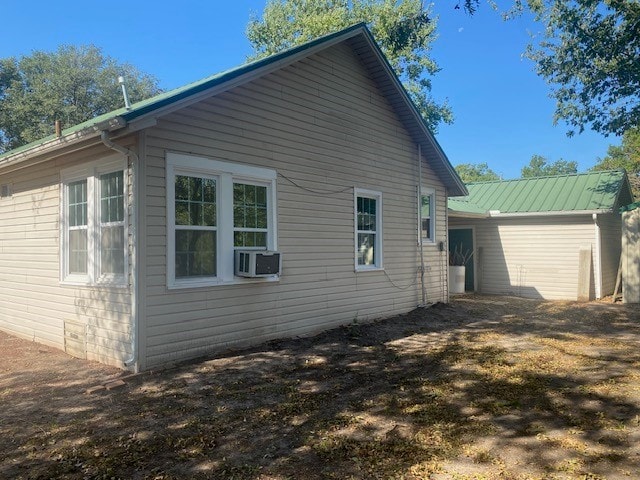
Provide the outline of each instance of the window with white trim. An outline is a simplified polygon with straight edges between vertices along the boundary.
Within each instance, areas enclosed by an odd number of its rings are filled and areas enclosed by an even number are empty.
[[[109,157],[102,161],[86,164],[79,168],[69,169],[62,172],[61,233],[61,279],[64,283],[81,284],[107,284],[124,285],[126,281],[127,264],[126,245],[127,232],[126,211],[127,186],[125,173],[126,165],[121,157]]]
[[[169,288],[194,287],[262,280],[247,280],[234,276],[234,253],[236,249],[277,250],[276,213],[276,171],[268,169],[175,153],[167,153],[167,282]]]
[[[356,270],[365,270],[382,269],[382,192],[359,189],[355,189],[354,193],[355,199],[355,262]]]
[[[424,188],[423,186],[421,193],[420,217],[421,221],[421,232],[422,240],[426,242],[435,242],[435,190],[431,188]]]

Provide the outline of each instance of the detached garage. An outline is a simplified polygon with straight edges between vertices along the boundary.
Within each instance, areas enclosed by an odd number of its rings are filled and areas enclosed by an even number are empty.
[[[469,196],[448,198],[450,249],[456,248],[454,238],[466,238],[464,248],[474,251],[472,268],[467,268],[466,289],[492,294],[506,294],[532,298],[579,300],[600,298],[613,293],[621,250],[621,224],[620,207],[633,201],[630,185],[624,170],[615,170],[580,174],[467,184]]]

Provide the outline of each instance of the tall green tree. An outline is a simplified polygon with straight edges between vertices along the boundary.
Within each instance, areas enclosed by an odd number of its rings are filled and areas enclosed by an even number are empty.
[[[330,33],[360,22],[366,23],[432,131],[436,131],[439,123],[452,123],[452,114],[447,102],[440,104],[431,97],[431,77],[439,71],[439,67],[429,56],[431,45],[436,37],[436,19],[432,17],[429,8],[424,6],[422,0],[268,0],[260,19],[254,16],[247,26],[247,36],[254,49],[254,59],[269,55],[300,44],[322,35]]]
[[[607,170],[624,168],[627,171],[635,199],[640,198],[640,128],[636,127],[628,130],[623,135],[621,145],[612,145],[608,148],[607,155],[596,163],[592,170]]]
[[[489,168],[487,163],[474,164],[468,163],[466,164],[460,164],[454,167],[456,171],[464,183],[480,182],[500,180],[500,176],[491,169]]]
[[[547,176],[569,174],[573,174],[577,173],[577,162],[573,161],[558,160],[549,164],[547,159],[539,155],[533,155],[528,165],[523,167],[521,171],[521,177],[525,178]]]
[[[64,126],[76,125],[93,117],[124,106],[121,88],[118,83],[118,76],[125,76],[129,98],[133,102],[147,98],[159,92],[157,80],[152,76],[142,73],[130,64],[120,63],[104,54],[96,46],[61,46],[56,52],[35,51],[29,56],[0,59],[0,153],[39,139],[54,133],[54,122],[59,119]]]
[[[552,95],[556,101],[555,121],[563,120],[570,126],[569,135],[588,127],[605,135],[613,134],[620,135],[630,128],[640,125],[640,2],[636,0],[526,0],[529,7],[546,27],[544,38],[537,46],[530,46],[527,55],[537,63],[537,72],[552,85]],[[516,0],[520,5],[524,2]]]

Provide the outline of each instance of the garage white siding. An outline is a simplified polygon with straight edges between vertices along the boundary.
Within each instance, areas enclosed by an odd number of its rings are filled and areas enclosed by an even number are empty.
[[[619,265],[619,261],[621,253],[621,243],[622,221],[620,213],[599,214],[597,218],[601,237],[601,257],[602,279],[602,297],[613,294]]]
[[[553,216],[529,218],[458,219],[450,217],[450,227],[458,224],[471,225],[475,227],[476,250],[480,267],[476,273],[478,289],[483,293],[514,295],[533,298],[558,299],[577,299],[579,261],[578,263],[580,246],[590,246],[592,250],[592,257],[595,262],[595,228],[591,216]],[[592,268],[591,288],[592,296],[595,296],[595,277]]]

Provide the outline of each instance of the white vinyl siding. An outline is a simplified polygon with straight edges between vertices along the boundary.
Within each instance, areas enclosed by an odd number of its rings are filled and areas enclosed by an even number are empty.
[[[613,294],[618,271],[621,252],[621,245],[622,219],[620,213],[598,214],[598,221],[601,238],[601,257],[602,287],[601,294],[603,297]]]
[[[580,247],[591,246],[594,266],[591,281],[591,295],[595,297],[595,267],[597,263],[595,239],[595,227],[591,215],[570,215],[510,218],[468,219],[449,218],[450,227],[460,224],[475,226],[476,283],[481,293],[513,295],[534,298],[577,300],[579,261]]]
[[[143,334],[143,368],[150,368],[232,346],[244,345],[274,338],[308,334],[352,321],[377,318],[409,311],[420,302],[417,212],[417,147],[349,46],[342,44],[255,81],[161,118],[156,126],[146,131],[145,222],[144,254],[147,274],[142,281],[146,315]],[[167,289],[167,229],[166,152],[183,152],[227,162],[277,171],[277,222],[278,249],[282,254],[282,275],[279,282],[226,285],[188,289]],[[363,275],[354,271],[354,187],[382,192],[384,225],[383,236],[385,269]],[[425,260],[429,273],[425,276],[428,301],[445,301],[446,257],[433,245],[425,246]],[[424,183],[437,190],[435,214],[438,224],[445,225],[445,192],[426,159],[423,163]]]
[[[622,263],[622,294],[624,303],[640,303],[640,264],[637,259],[640,258],[640,208],[636,208],[622,213]]]
[[[11,183],[13,196],[0,199],[0,305],[0,329],[17,336],[59,348],[75,355],[69,348],[69,340],[73,337],[84,350],[82,357],[121,367],[131,353],[130,321],[131,311],[131,297],[129,287],[66,285],[60,283],[61,230],[60,221],[62,207],[61,170],[82,169],[86,162],[105,158],[112,153],[101,146],[66,155],[58,160],[6,174],[0,174],[0,183]],[[123,160],[127,179],[129,170]],[[125,222],[130,217],[125,210]]]

